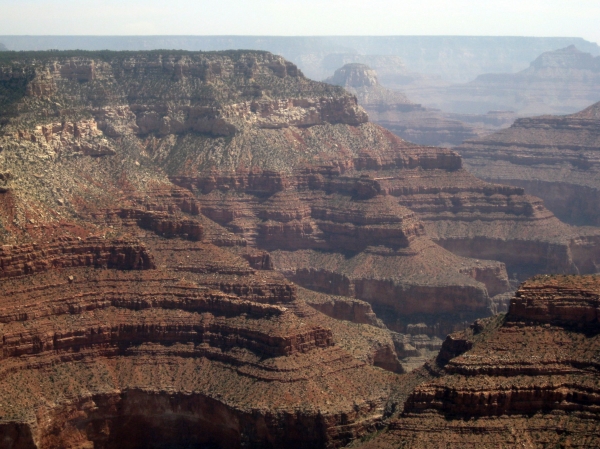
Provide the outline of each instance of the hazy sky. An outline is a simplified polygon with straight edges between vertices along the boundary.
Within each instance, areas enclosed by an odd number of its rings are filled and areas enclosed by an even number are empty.
[[[170,35],[419,35],[507,35],[530,36],[576,36],[600,43],[600,0],[395,0],[218,0],[0,0],[0,34],[111,35],[165,34]]]

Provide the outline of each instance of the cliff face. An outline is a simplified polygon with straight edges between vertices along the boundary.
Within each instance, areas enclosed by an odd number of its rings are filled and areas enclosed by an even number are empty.
[[[548,208],[553,211],[562,221],[582,225],[600,225],[598,194],[600,187],[600,103],[596,103],[582,111],[568,116],[544,116],[519,120],[508,129],[478,140],[471,140],[464,143],[457,149],[462,155],[469,170],[482,179],[524,187],[528,193],[541,197]]]
[[[598,277],[541,276],[524,283],[513,297],[508,315],[477,322],[467,331],[449,336],[444,344],[436,365],[429,367],[435,378],[416,387],[406,401],[403,411],[385,433],[363,446],[376,448],[395,447],[402,442],[409,447],[438,447],[449,443],[459,446],[495,447],[499,445],[537,447],[559,446],[588,447],[597,445],[599,396],[597,384],[598,321],[597,308],[600,291]]]
[[[91,239],[60,241],[60,245],[5,247],[0,256],[2,363],[0,422],[3,436],[19,447],[55,448],[91,444],[107,447],[154,447],[167,444],[193,443],[237,447],[247,443],[264,446],[269,444],[337,446],[361,434],[378,422],[393,379],[391,374],[372,368],[371,364],[401,371],[391,343],[382,335],[374,339],[355,333],[340,321],[334,331],[320,323],[320,315],[297,298],[295,287],[271,271],[256,272],[244,260],[207,243],[147,237],[146,244]],[[350,388],[340,395],[341,385]],[[193,431],[201,422],[202,432]]]
[[[192,134],[200,139],[230,138],[250,122],[266,132],[280,132],[281,116],[298,126],[333,122],[358,124],[367,118],[351,97],[329,86],[315,84],[310,96],[301,94],[304,80],[293,66],[272,55],[257,54],[260,63],[243,55],[194,56],[175,67],[171,60],[142,54],[137,60],[117,57],[117,62],[80,56],[40,59],[39,71],[19,58],[1,66],[3,95],[1,151],[2,195],[0,203],[0,332],[2,336],[0,433],[9,447],[161,447],[175,445],[338,447],[378,426],[396,377],[402,371],[391,336],[365,304],[354,313],[330,319],[305,303],[294,285],[272,270],[272,257],[201,214],[201,205],[190,191],[176,187],[149,155],[154,143]],[[249,82],[251,99],[264,75],[272,85],[265,100],[253,106],[242,89]],[[281,97],[293,76],[300,78],[291,97]],[[213,76],[217,79],[208,87],[198,80]],[[227,73],[225,82],[211,73]],[[166,107],[161,98],[173,99]]]

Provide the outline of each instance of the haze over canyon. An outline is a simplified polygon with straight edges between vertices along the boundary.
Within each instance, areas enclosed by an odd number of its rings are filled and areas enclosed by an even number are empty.
[[[600,48],[580,38],[408,37],[0,36],[0,287],[0,448],[269,448],[594,447],[599,445],[600,219],[598,215],[600,102]]]

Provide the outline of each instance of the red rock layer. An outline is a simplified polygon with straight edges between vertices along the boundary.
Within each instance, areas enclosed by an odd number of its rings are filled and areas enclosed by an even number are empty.
[[[148,269],[155,268],[153,258],[142,244],[136,241],[120,240],[109,241],[96,237],[97,238],[77,239],[62,239],[47,245],[42,244],[6,245],[0,247],[0,278],[7,278],[33,274],[56,269],[74,267],[90,267],[128,269]]]
[[[4,249],[1,266],[8,277],[1,281],[0,324],[2,354],[0,392],[0,426],[13,447],[55,448],[91,444],[101,447],[142,447],[155,444],[210,443],[231,447],[252,444],[338,446],[363,433],[379,421],[393,377],[370,367],[369,363],[401,371],[392,345],[383,342],[379,349],[372,342],[372,356],[356,358],[335,343],[333,330],[320,325],[317,313],[297,299],[295,287],[273,271],[253,271],[244,260],[209,244],[151,238],[146,238],[159,270],[153,264],[141,265],[131,262],[132,258],[114,256],[115,263],[109,254],[127,254],[125,242],[76,241],[62,242],[63,246],[42,245]],[[36,262],[34,271],[20,277],[13,267],[21,267],[20,260],[37,261],[44,254],[46,263]],[[94,244],[103,250],[94,259]],[[198,423],[204,424],[202,433],[194,431]],[[139,429],[151,429],[151,438]],[[334,335],[343,335],[343,325]]]
[[[599,343],[597,309],[600,287],[598,276],[540,276],[523,284],[511,302],[509,314],[475,322],[469,331],[448,336],[435,366],[430,367],[433,379],[416,387],[405,403],[403,412],[390,425],[390,430],[364,447],[396,447],[401,443],[411,447],[443,447],[450,442],[458,446],[473,445],[480,447],[514,446],[545,447],[552,445],[563,447],[594,447],[598,446],[600,399],[597,352]]]
[[[489,305],[488,293],[494,295],[509,289],[503,265],[490,262],[476,262],[457,257],[434,244],[426,237],[423,225],[409,208],[400,206],[393,196],[381,191],[381,181],[371,172],[362,176],[352,171],[342,175],[323,168],[303,171],[292,177],[258,172],[224,178],[173,178],[174,182],[197,192],[201,212],[246,239],[249,244],[271,251],[273,266],[301,285],[331,294],[355,297],[370,302],[387,324],[403,332],[412,315],[421,313],[437,315],[440,310],[471,313],[485,313]],[[425,163],[446,166],[444,158]],[[273,178],[278,180],[276,186],[272,184]]]

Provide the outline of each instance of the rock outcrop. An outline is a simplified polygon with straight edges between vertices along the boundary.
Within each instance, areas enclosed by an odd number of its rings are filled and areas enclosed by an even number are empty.
[[[158,267],[141,248],[126,242],[83,241],[61,242],[47,246],[2,249],[0,324],[2,335],[0,426],[4,438],[21,447],[54,448],[90,444],[108,447],[135,447],[194,443],[236,447],[243,445],[337,446],[367,431],[379,421],[393,378],[369,364],[401,370],[391,343],[373,343],[360,360],[334,342],[345,333],[341,321],[335,332],[319,323],[319,315],[297,298],[295,287],[272,271],[255,272],[244,262],[207,243],[165,242],[157,237],[145,239]],[[352,338],[348,328],[345,345],[351,347],[362,337]],[[202,432],[192,430],[202,423]],[[342,384],[348,393],[340,394]]]
[[[436,363],[429,365],[431,380],[416,387],[409,396],[400,415],[390,423],[389,430],[360,447],[379,448],[404,446],[409,447],[442,447],[446,445],[488,447],[508,446],[545,447],[551,446],[592,447],[598,444],[598,412],[600,403],[597,363],[599,323],[597,313],[600,285],[598,276],[546,276],[535,278],[523,284],[512,301],[508,315],[475,322],[469,330],[447,337]]]
[[[543,199],[546,206],[563,221],[574,224],[600,226],[600,204],[599,200],[600,182],[600,103],[596,103],[580,112],[565,116],[544,116],[517,120],[510,128],[484,138],[466,141],[457,149],[463,157],[467,168],[478,177],[491,181],[523,187],[529,193]]]

